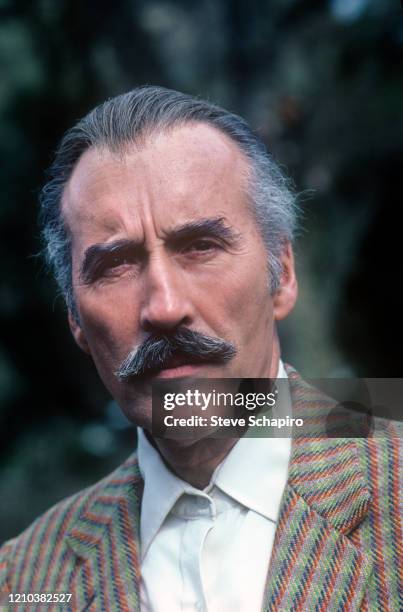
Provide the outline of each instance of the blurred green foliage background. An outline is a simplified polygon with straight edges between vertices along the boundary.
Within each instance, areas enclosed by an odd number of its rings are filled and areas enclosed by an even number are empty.
[[[398,0],[273,0],[85,0],[0,0],[0,178],[1,182],[0,379],[0,541],[17,533],[49,505],[103,476],[131,452],[136,437],[102,387],[90,362],[79,352],[69,334],[63,303],[55,297],[55,288],[38,257],[37,196],[57,143],[64,131],[98,102],[140,84],[158,84],[206,97],[246,117],[262,135],[270,151],[292,177],[302,197],[303,227],[296,247],[301,296],[295,314],[281,326],[283,357],[307,376],[402,376],[402,314],[403,306],[400,264],[400,221],[403,132],[403,30],[402,11]]]

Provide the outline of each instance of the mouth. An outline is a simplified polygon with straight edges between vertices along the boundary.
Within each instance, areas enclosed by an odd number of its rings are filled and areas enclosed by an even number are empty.
[[[193,360],[188,356],[175,355],[168,359],[163,368],[156,371],[152,374],[152,378],[157,379],[178,378],[197,376],[198,371],[208,363]]]

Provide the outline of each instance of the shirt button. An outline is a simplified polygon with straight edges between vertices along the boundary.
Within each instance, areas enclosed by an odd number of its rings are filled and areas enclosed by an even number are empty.
[[[198,497],[198,507],[201,509],[207,509],[209,505],[209,500],[203,497]]]

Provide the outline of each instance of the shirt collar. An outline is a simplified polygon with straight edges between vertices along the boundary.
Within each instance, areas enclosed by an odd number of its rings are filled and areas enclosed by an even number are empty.
[[[225,493],[246,507],[262,515],[275,523],[278,517],[282,496],[287,479],[291,445],[290,438],[242,438],[236,444],[216,472],[214,476],[214,484]],[[253,477],[250,476],[253,470]]]
[[[223,491],[243,505],[275,522],[278,517],[282,496],[288,476],[288,467],[291,451],[291,440],[287,438],[259,438],[246,436],[240,439],[235,445],[222,463],[216,468],[209,486],[213,483]],[[291,398],[287,385],[280,385],[280,395],[276,404],[280,405],[279,410],[283,413],[290,414]],[[283,364],[280,359],[277,378],[288,378]]]
[[[273,521],[277,520],[282,494],[287,480],[291,441],[283,438],[245,438],[238,441],[224,460],[216,469],[205,492],[209,494],[215,485],[241,504]],[[156,449],[150,443],[142,429],[138,427],[138,461],[140,472],[144,482],[144,489],[141,506],[140,537],[142,554],[143,558],[152,540],[177,501],[183,493],[200,495],[202,492],[179,478],[167,468]],[[287,374],[280,359],[277,378],[287,378]],[[285,405],[292,405],[289,392],[283,400]],[[253,478],[250,477],[253,469]]]
[[[141,475],[144,481],[144,490],[141,504],[140,527],[141,555],[144,556],[151,542],[174,505],[183,493],[198,493],[197,489],[179,478],[171,471],[166,466],[157,450],[150,443],[142,429],[138,427],[138,462]]]

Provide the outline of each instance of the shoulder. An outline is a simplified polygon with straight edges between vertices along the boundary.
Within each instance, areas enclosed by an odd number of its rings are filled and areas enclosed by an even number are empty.
[[[397,449],[401,448],[403,436],[403,422],[395,418],[390,418],[389,413],[393,413],[396,418],[396,409],[392,410],[381,406],[371,404],[371,394],[365,385],[356,385],[356,380],[352,378],[351,389],[349,380],[341,379],[319,379],[305,380],[290,364],[284,364],[288,377],[288,384],[291,395],[293,412],[304,420],[304,428],[301,432],[301,436],[315,437],[324,435],[333,438],[339,438],[372,439],[371,447],[386,448],[385,444]],[[340,398],[347,397],[351,393],[355,401],[345,401]],[[362,395],[356,396],[358,390]],[[361,379],[367,381],[373,379]],[[385,400],[385,406],[389,405]]]
[[[121,465],[109,475],[95,484],[59,502],[39,517],[23,532],[18,536],[4,543],[0,548],[0,591],[6,590],[12,573],[14,582],[15,576],[26,571],[28,566],[35,565],[40,562],[40,556],[55,557],[62,553],[63,548],[62,544],[66,535],[73,529],[75,524],[84,513],[101,497],[108,494],[111,489],[121,488],[123,492],[140,479],[137,462],[137,458],[134,453]]]

